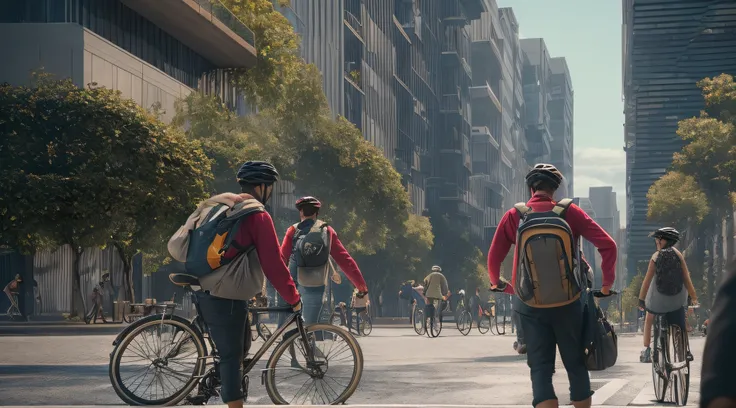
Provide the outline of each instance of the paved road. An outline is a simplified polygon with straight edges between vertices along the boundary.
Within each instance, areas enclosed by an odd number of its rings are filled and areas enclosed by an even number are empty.
[[[361,386],[348,403],[355,404],[469,404],[516,405],[529,406],[531,400],[530,383],[524,358],[515,354],[511,348],[513,338],[509,335],[503,336],[481,335],[476,331],[465,337],[448,327],[437,340],[418,336],[407,328],[376,328],[370,337],[360,339],[366,363]],[[0,339],[0,405],[117,405],[121,403],[110,386],[107,370],[108,356],[114,336],[97,334],[84,336],[7,336]],[[619,361],[615,367],[606,371],[592,374],[592,382],[595,390],[594,401],[595,405],[654,405],[650,366],[638,362],[641,337],[620,336]],[[693,337],[691,343],[695,359],[692,369],[690,405],[697,405],[703,338]],[[562,403],[568,404],[567,390],[568,386],[564,368],[559,361],[554,381]],[[252,379],[250,404],[271,404],[258,379]]]

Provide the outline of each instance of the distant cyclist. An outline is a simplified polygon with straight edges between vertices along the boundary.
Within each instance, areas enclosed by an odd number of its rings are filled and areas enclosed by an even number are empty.
[[[431,318],[435,315],[435,311],[438,307],[441,312],[443,306],[443,302],[449,300],[451,293],[446,277],[442,273],[442,268],[436,265],[432,267],[432,272],[424,278],[424,295],[426,299],[425,316]],[[440,322],[442,322],[442,315],[440,312],[439,317]]]
[[[8,298],[10,302],[10,306],[5,314],[12,315],[14,310],[20,313],[18,302],[18,298],[19,290],[20,285],[23,281],[20,275],[16,274],[15,278],[8,283],[4,288],[4,292]]]
[[[652,256],[639,295],[640,308],[647,311],[644,328],[643,344],[645,348],[640,355],[640,362],[651,362],[651,333],[655,314],[666,314],[669,323],[679,326],[683,333],[686,333],[686,307],[689,294],[693,304],[697,304],[697,295],[691,280],[689,271],[683,256],[674,246],[680,240],[680,234],[676,229],[669,227],[664,227],[653,232],[648,235],[654,238],[657,250]],[[655,284],[651,285],[653,280]]]

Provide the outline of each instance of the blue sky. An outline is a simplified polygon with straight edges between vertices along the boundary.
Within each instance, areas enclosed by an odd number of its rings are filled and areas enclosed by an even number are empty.
[[[552,57],[566,57],[571,74],[574,91],[574,142],[575,170],[574,179],[576,196],[588,196],[588,187],[611,185],[617,193],[618,208],[621,212],[621,222],[625,224],[625,154],[623,150],[623,113],[621,67],[621,1],[610,0],[497,0],[498,7],[512,7],[516,16],[522,38],[543,38]]]

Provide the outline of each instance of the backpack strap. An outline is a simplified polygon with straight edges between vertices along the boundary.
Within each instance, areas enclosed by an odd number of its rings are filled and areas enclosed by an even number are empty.
[[[264,206],[256,200],[246,200],[243,204],[241,210],[236,214],[237,219],[233,226],[230,230],[222,248],[220,251],[221,254],[226,252],[231,246],[235,248],[239,251],[242,251],[248,248],[243,247],[235,241],[236,232],[240,229],[241,224],[246,217],[252,214],[265,211]]]
[[[524,218],[530,211],[531,213],[531,207],[527,206],[525,202],[520,202],[516,204],[515,203],[514,207],[519,213],[521,218]]]
[[[560,200],[555,206],[552,211],[556,214],[561,217],[564,217],[566,211],[569,207],[573,200],[568,198],[567,198]]]

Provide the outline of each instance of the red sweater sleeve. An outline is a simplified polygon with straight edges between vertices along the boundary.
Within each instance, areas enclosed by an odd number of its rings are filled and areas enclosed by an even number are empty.
[[[617,247],[615,242],[609,234],[580,208],[573,204],[567,209],[566,219],[576,236],[581,236],[593,244],[598,250],[602,259],[601,265],[603,280],[602,278],[602,286],[612,286],[615,279],[615,267],[617,259]]]
[[[500,270],[502,262],[506,257],[512,245],[515,244],[516,230],[518,226],[514,226],[514,215],[515,209],[506,212],[500,221],[490,247],[487,263],[490,281],[493,285],[497,285],[500,280]],[[505,293],[513,293],[513,285],[508,285]]]
[[[280,250],[283,262],[288,265],[289,259],[291,255],[293,247],[293,238],[295,233],[295,229],[292,224],[287,230],[282,243]]]
[[[282,258],[277,236],[273,222],[270,216],[267,212],[263,212],[249,216],[250,225],[244,225],[244,227],[250,227],[244,233],[250,233],[258,254],[264,274],[271,284],[287,303],[293,305],[299,302],[300,296],[292,277]],[[245,229],[241,227],[241,232]]]
[[[367,292],[368,290],[365,280],[354,259],[350,255],[339,239],[335,231],[330,227],[328,227],[331,241],[330,254],[335,261],[348,278],[357,289],[362,292]]]

